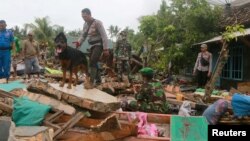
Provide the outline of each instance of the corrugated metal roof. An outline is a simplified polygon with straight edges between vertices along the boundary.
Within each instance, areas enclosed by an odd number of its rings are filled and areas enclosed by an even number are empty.
[[[222,38],[222,36],[217,36],[213,38],[206,41],[204,41],[199,43],[193,44],[195,45],[193,46],[202,44],[206,43],[210,43],[220,41]],[[250,28],[247,28],[247,30],[246,28],[244,33],[236,32],[234,33],[236,37],[238,37],[246,35],[250,35]]]

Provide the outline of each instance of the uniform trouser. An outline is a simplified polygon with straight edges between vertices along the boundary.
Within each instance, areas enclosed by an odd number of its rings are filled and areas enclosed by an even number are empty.
[[[122,80],[122,75],[125,74],[125,75],[129,75],[130,71],[130,65],[128,60],[119,60],[117,66],[118,75],[120,76],[118,76],[120,80],[121,78]]]
[[[10,76],[11,59],[11,54],[10,50],[0,50],[0,78],[7,78],[7,80]]]
[[[198,86],[199,88],[203,88],[206,84],[208,79],[207,73],[208,75],[208,71],[201,71],[197,70],[197,74]]]
[[[94,81],[99,75],[97,77],[98,66],[98,62],[102,54],[103,50],[103,46],[101,46],[95,45],[97,46],[92,46],[90,52],[89,64],[90,66],[90,77],[92,84]]]

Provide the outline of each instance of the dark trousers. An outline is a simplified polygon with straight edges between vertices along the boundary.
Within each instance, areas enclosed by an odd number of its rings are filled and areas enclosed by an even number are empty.
[[[101,46],[92,46],[90,52],[90,57],[89,61],[90,63],[90,67],[94,67],[97,68],[97,64],[101,56],[103,51],[103,47]]]
[[[94,83],[94,80],[100,81],[101,77],[100,79],[99,70],[98,63],[99,61],[103,51],[103,47],[101,46],[92,46],[90,52],[89,64],[90,68],[90,72],[91,82]]]
[[[197,70],[197,75],[198,87],[201,88],[202,88],[206,85],[208,78],[207,73],[208,75],[208,71],[201,71]]]

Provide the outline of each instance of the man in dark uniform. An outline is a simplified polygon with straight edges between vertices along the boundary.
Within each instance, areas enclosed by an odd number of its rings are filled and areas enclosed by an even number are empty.
[[[143,112],[162,113],[168,113],[169,109],[169,105],[166,100],[166,97],[164,91],[160,82],[154,82],[153,79],[153,75],[154,73],[152,68],[150,68],[146,67],[146,68],[141,69],[140,72],[143,78],[144,82],[139,90],[135,89],[135,97],[136,101],[131,101],[129,104],[129,108],[133,110],[143,111]]]
[[[127,80],[130,72],[130,61],[132,49],[130,44],[127,40],[127,33],[126,31],[122,31],[118,40],[116,46],[114,50],[114,61],[116,64],[116,66],[118,74],[119,81],[122,81],[123,75],[124,74],[125,74],[127,78]]]

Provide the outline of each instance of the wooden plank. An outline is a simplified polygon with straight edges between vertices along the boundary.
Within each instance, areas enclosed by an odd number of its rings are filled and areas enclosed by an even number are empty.
[[[76,125],[76,126],[83,127],[89,129],[91,129],[95,131],[103,131],[111,129],[115,129],[118,130],[122,127],[121,126],[116,116],[116,115],[113,114],[103,119],[99,119],[89,118],[85,117],[80,120]],[[56,119],[54,123],[62,123],[66,122],[70,120],[70,116],[66,115],[63,115]]]
[[[63,116],[61,115],[65,113],[62,111],[57,111],[57,112],[47,118],[46,117],[46,121],[53,122],[54,121],[61,116]]]
[[[0,89],[0,97],[3,97],[12,98],[13,100],[14,96],[12,93],[4,91]]]
[[[0,102],[0,109],[8,113],[12,113],[13,109],[12,107],[2,102]]]
[[[45,94],[51,97],[53,97],[59,100],[64,101],[68,103],[73,104],[82,108],[84,108],[98,112],[106,113],[114,111],[120,108],[120,104],[121,104],[117,99],[117,98],[110,95],[97,89],[92,89],[88,90],[84,89],[82,85],[78,85],[77,87],[73,87],[73,89],[67,89],[66,86],[62,88],[58,86],[60,85],[58,84],[49,84],[45,82],[39,81],[37,81],[28,86],[28,90],[31,91],[36,92],[40,92],[41,94]]]
[[[126,137],[131,136],[135,136],[137,133],[137,128],[135,124],[131,124],[126,122],[121,122],[121,130],[116,130],[110,129],[109,131],[97,132],[92,131],[88,130],[83,130],[81,131],[77,130],[73,130],[71,129],[63,135],[58,138],[58,140],[71,141],[106,141],[121,140]]]
[[[161,141],[170,141],[170,138],[168,137],[154,137],[146,136],[140,135],[142,136],[138,136],[137,138],[146,140],[150,140]]]
[[[59,129],[55,132],[54,137],[54,139],[59,138],[57,137],[65,133],[65,131],[66,133],[68,129],[73,127],[79,120],[80,122],[80,118],[81,119],[85,116],[80,112],[77,113],[77,114],[66,123]]]
[[[170,121],[171,115],[167,114],[160,114],[152,113],[148,113],[147,116],[147,121],[151,123],[169,124],[170,124]],[[119,120],[123,120],[128,121],[128,116],[132,114],[134,114],[137,112],[114,112],[117,116]]]
[[[133,58],[129,59],[136,64],[140,66],[143,66],[143,63],[140,62]]]

